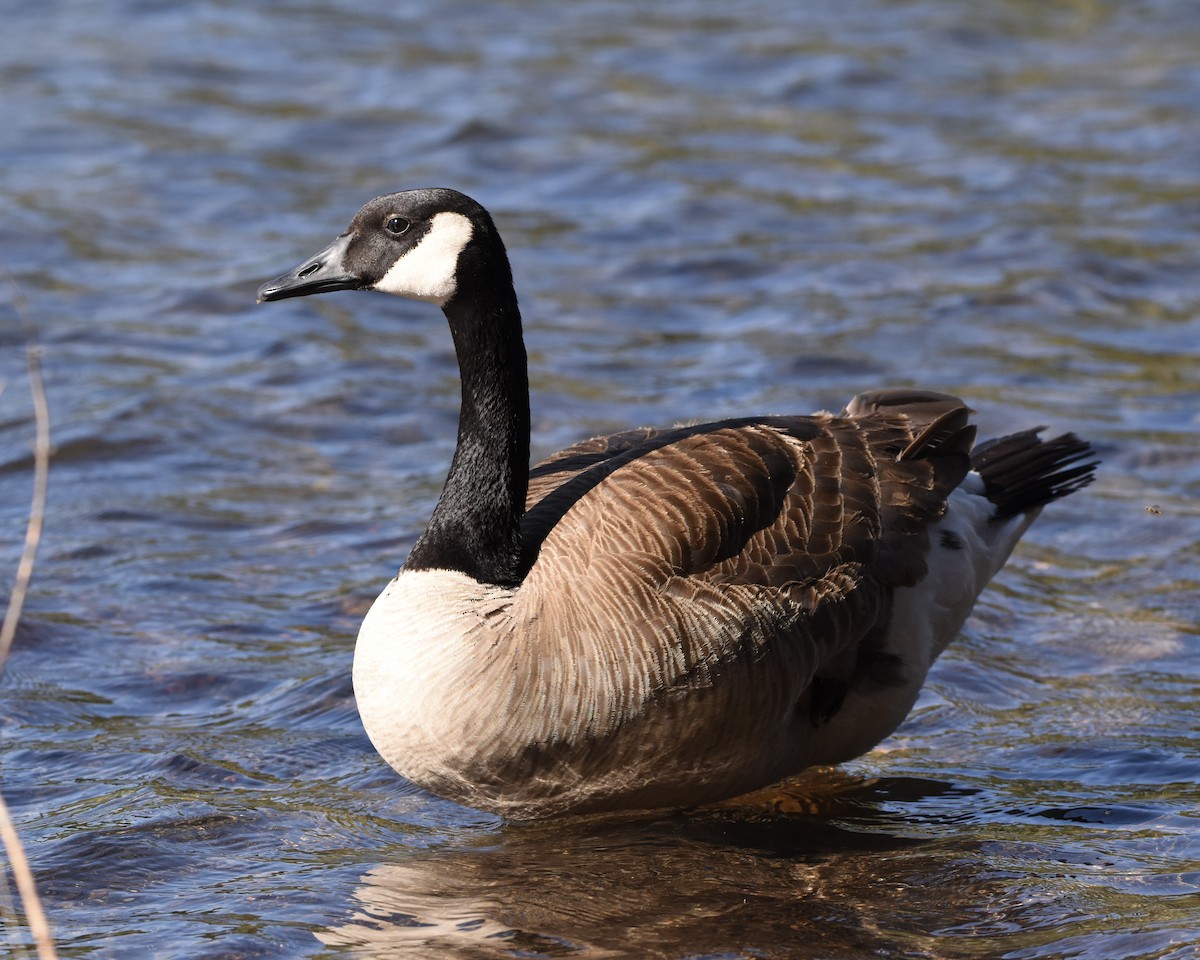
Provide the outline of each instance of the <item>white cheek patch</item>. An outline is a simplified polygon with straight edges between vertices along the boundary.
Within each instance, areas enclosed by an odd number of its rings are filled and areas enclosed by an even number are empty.
[[[453,297],[456,291],[456,275],[459,255],[472,237],[473,229],[470,220],[461,214],[450,212],[440,212],[433,217],[428,231],[416,246],[398,260],[374,286],[375,290],[408,298],[429,301],[441,306]]]

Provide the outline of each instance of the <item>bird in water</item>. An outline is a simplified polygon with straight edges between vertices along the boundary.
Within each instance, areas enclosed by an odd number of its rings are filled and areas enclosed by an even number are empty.
[[[437,795],[516,820],[601,811],[688,807],[723,800],[767,786],[814,764],[835,764],[863,754],[895,730],[912,707],[933,661],[959,631],[977,598],[1045,504],[1088,485],[1096,465],[1090,445],[1070,434],[1043,441],[1035,429],[977,444],[969,409],[956,397],[923,390],[880,390],[856,396],[840,414],[747,417],[663,428],[642,428],[579,442],[530,468],[529,380],[520,313],[504,244],[486,209],[451,189],[417,189],[372,199],[333,243],[257,291],[260,302],[342,290],[372,290],[437,304],[449,323],[460,370],[462,397],[457,443],[443,491],[423,533],[363,621],[354,654],[353,685],[364,726],[377,751],[400,774]]]

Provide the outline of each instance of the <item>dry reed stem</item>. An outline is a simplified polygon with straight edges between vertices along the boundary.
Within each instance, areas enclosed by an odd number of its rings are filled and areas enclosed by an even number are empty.
[[[49,411],[41,373],[40,354],[36,328],[27,310],[27,303],[10,272],[0,264],[9,288],[13,306],[26,336],[26,363],[35,416],[34,487],[24,545],[8,606],[0,630],[0,673],[4,669],[32,576],[37,549],[41,539],[49,477],[50,443]],[[13,824],[6,804],[0,794],[0,835],[24,909],[26,919],[40,960],[59,960],[54,942],[20,838]]]
[[[50,430],[48,406],[41,374],[40,352],[35,329],[28,315],[25,299],[6,269],[5,278],[10,288],[13,304],[26,335],[26,363],[35,416],[34,487],[24,545],[12,591],[3,622],[0,626],[0,671],[2,671],[8,656],[27,592],[42,531],[48,484],[50,448]]]
[[[27,960],[28,954],[25,948],[24,942],[16,923],[11,921],[17,917],[17,907],[13,892],[8,881],[8,871],[6,865],[0,865],[0,919],[6,921],[4,925],[7,931],[11,960]],[[3,841],[0,839],[0,849],[3,849]]]

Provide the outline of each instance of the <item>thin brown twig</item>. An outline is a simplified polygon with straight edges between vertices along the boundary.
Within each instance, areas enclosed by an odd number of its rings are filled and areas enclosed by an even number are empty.
[[[28,313],[26,302],[13,277],[4,269],[5,278],[10,290],[13,304],[26,336],[26,363],[35,416],[34,487],[24,545],[8,606],[0,630],[0,671],[2,671],[8,656],[32,575],[36,554],[41,538],[48,487],[50,447],[49,411],[41,371],[40,357],[41,349],[37,341],[36,330]]]
[[[26,363],[35,416],[34,487],[24,545],[8,606],[0,630],[0,673],[4,669],[31,579],[43,525],[48,486],[50,453],[50,434],[49,411],[42,375],[37,330],[29,314],[26,301],[10,272],[0,265],[10,291],[11,299],[26,338]],[[41,960],[59,960],[51,932],[24,849],[2,796],[0,796],[0,834],[22,902],[27,922]]]
[[[19,931],[15,922],[7,922],[11,918],[17,918],[17,902],[8,880],[8,871],[6,866],[0,866],[0,917],[6,921],[5,925],[7,929],[10,952],[13,960],[27,960],[29,955],[25,947],[24,940]],[[4,843],[0,841],[0,849]]]
[[[38,950],[39,960],[58,960],[49,926],[38,895],[32,873],[25,855],[23,845],[12,821],[2,795],[0,795],[0,835],[21,899],[28,924]]]

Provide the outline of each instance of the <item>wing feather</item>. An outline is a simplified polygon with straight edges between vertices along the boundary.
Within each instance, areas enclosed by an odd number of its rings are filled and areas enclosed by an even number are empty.
[[[533,468],[523,531],[530,571],[521,590],[525,616],[542,604],[553,608],[552,623],[570,622],[580,659],[606,671],[644,673],[646,681],[631,685],[626,674],[617,688],[668,697],[673,689],[709,683],[714,672],[753,671],[764,661],[780,666],[777,688],[792,697],[820,677],[806,704],[780,704],[780,709],[806,708],[817,721],[832,715],[850,683],[886,675],[878,648],[890,611],[892,590],[918,582],[926,574],[927,527],[944,513],[947,495],[966,476],[973,433],[963,402],[940,394],[880,392],[856,398],[843,414],[734,420],[663,430],[637,430],[578,443]]]

